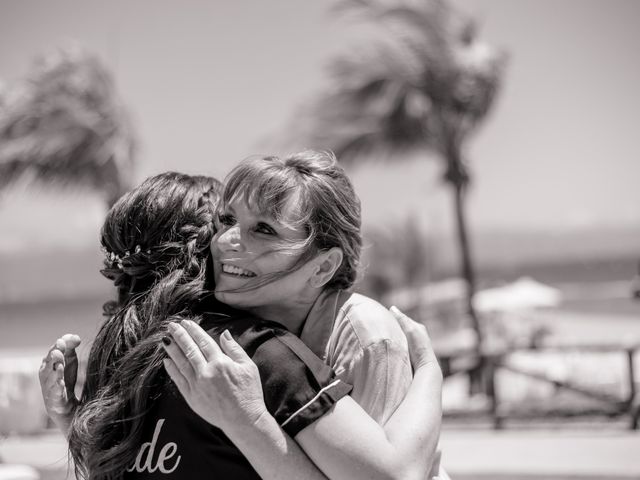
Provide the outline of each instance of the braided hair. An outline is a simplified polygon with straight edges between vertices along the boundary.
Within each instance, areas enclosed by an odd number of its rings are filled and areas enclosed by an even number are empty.
[[[193,316],[190,310],[205,292],[209,246],[213,233],[213,218],[220,196],[221,184],[213,178],[168,172],[147,179],[138,187],[121,198],[110,210],[101,231],[101,243],[106,255],[102,274],[113,282],[117,289],[117,300],[104,304],[105,320],[94,341],[88,359],[86,378],[81,400],[74,413],[69,436],[69,449],[74,461],[77,476],[94,480],[120,478],[135,459],[137,447],[141,442],[144,417],[166,381],[162,364],[163,352],[159,344],[170,322],[178,317]]]

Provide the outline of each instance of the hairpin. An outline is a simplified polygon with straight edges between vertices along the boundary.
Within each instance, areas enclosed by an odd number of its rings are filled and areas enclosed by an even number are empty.
[[[132,253],[128,250],[124,252],[122,256],[114,252],[109,251],[104,245],[101,249],[105,255],[108,260],[113,263],[117,263],[119,269],[123,269],[123,265],[122,261],[132,255]],[[137,254],[142,253],[142,248],[140,245],[136,245],[134,249],[133,254]],[[148,255],[152,254],[151,253],[151,249],[148,249],[144,252]]]

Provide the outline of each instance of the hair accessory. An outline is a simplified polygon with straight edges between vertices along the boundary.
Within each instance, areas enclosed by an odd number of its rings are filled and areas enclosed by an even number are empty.
[[[118,268],[122,270],[123,269],[123,265],[122,261],[132,255],[131,251],[127,250],[122,256],[114,252],[109,251],[104,245],[101,249],[105,255],[108,260],[113,263],[117,263]],[[140,245],[136,245],[134,249],[133,254],[138,254],[142,252],[142,248]],[[152,254],[151,253],[151,249],[148,249],[144,252],[148,255]]]

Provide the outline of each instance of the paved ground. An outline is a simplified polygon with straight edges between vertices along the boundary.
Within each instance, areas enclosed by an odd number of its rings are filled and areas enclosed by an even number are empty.
[[[506,430],[502,431],[482,430],[475,431],[452,429],[446,429],[442,432],[441,443],[443,454],[443,464],[451,473],[452,477],[459,479],[510,478],[532,478],[539,479],[580,478],[606,479],[629,478],[640,479],[640,432],[631,432],[616,424],[616,428],[565,430]]]
[[[443,464],[455,480],[552,480],[598,479],[603,480],[640,479],[640,432],[630,432],[619,424],[609,427],[605,424],[600,428],[556,429],[509,429],[498,432],[484,429],[470,430],[457,427],[446,427],[442,434]],[[4,462],[27,464],[35,467],[41,474],[43,480],[60,480],[67,478],[66,471],[66,446],[62,437],[53,432],[35,436],[11,437],[0,441],[0,457]]]

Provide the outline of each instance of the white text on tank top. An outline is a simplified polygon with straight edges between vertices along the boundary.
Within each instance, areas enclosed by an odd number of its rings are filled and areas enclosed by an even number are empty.
[[[161,449],[154,466],[153,461],[158,438],[165,420],[164,418],[158,420],[155,427],[151,442],[147,442],[143,443],[133,465],[126,470],[130,472],[144,473],[143,472],[153,473],[158,470],[164,474],[170,474],[176,470],[181,459],[179,454],[172,465],[167,465],[167,462],[171,461],[177,452],[177,444],[174,442],[168,442]]]

